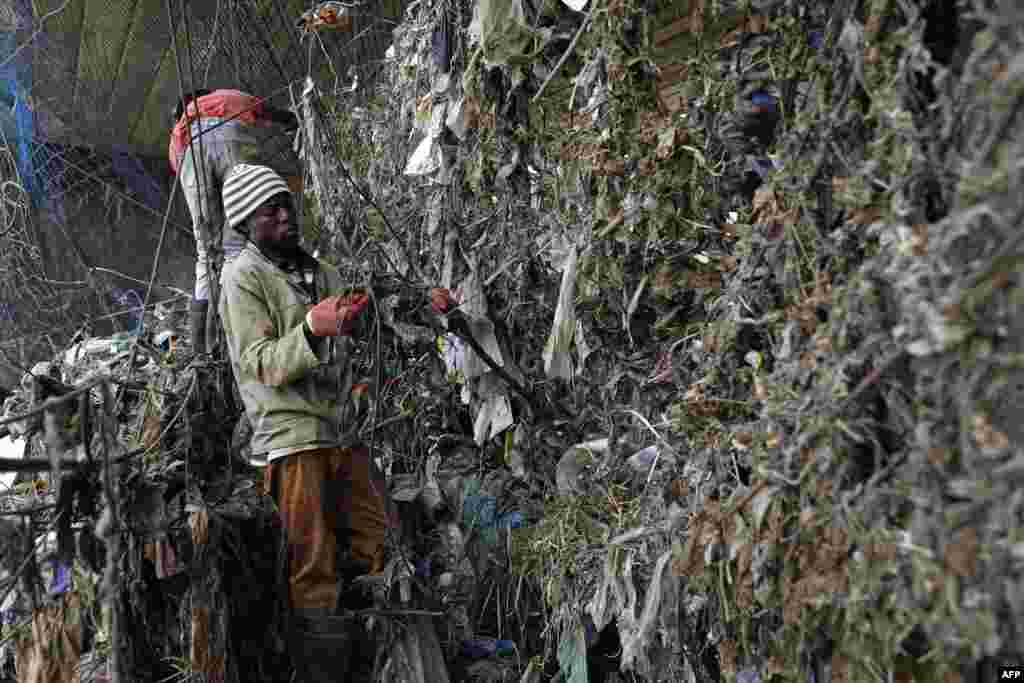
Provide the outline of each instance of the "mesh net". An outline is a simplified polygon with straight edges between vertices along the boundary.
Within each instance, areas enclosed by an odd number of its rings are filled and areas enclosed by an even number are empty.
[[[82,205],[102,199],[116,209],[106,213],[112,222],[120,218],[120,205],[126,201],[149,208],[156,232],[168,198],[166,182],[153,176],[139,157],[166,159],[170,114],[183,89],[230,87],[252,92],[283,108],[290,105],[289,85],[297,94],[308,72],[349,83],[358,71],[361,84],[370,85],[404,4],[401,0],[385,0],[357,11],[351,32],[302,37],[297,27],[299,16],[312,5],[305,0],[219,0],[215,3],[156,0],[8,0],[0,4],[0,149],[4,201],[0,244],[0,350],[10,351],[12,342],[49,335],[58,344],[91,318],[107,316],[123,307],[113,282],[94,281],[88,272],[48,276],[37,223],[43,213],[68,240],[53,248],[71,253],[76,231],[100,227],[76,225]],[[116,263],[96,262],[89,266],[116,267]]]

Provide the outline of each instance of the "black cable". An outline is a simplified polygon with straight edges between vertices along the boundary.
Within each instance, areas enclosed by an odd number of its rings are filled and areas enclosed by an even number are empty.
[[[215,228],[212,222],[213,216],[204,216],[202,199],[204,192],[208,202],[213,202],[213,188],[207,187],[206,160],[203,147],[203,124],[197,100],[196,104],[197,116],[195,121],[198,130],[197,143],[199,150],[198,159],[200,163],[197,169],[198,177],[200,220],[206,223],[209,238],[206,253],[206,266],[208,301],[217,302],[219,293],[219,274],[218,261],[213,252],[223,247],[223,224],[217,234],[221,236],[220,244],[215,243]],[[185,37],[188,74],[192,89],[196,88],[195,70],[189,16],[186,10],[185,0],[180,0],[180,4]],[[197,158],[193,151],[193,165]],[[190,147],[192,142],[190,129]],[[178,66],[180,72],[180,60]]]
[[[188,108],[185,102],[185,89],[183,79],[181,61],[177,44],[176,31],[173,16],[172,0],[166,0],[167,15],[169,28],[171,35],[173,56],[175,61],[176,71],[179,89],[179,95],[183,108],[185,120],[188,121]],[[191,133],[191,124],[188,124],[187,129],[189,140],[189,150],[192,154],[193,162],[195,166],[195,155]],[[199,197],[200,219],[202,218],[202,198],[201,187],[202,183],[200,181],[200,193]]]

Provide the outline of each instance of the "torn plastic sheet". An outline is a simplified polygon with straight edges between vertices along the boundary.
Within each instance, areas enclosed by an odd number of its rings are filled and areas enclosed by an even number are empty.
[[[615,583],[621,580],[616,571],[617,560],[621,555],[617,552],[607,552],[605,559],[604,574],[600,585],[586,607],[586,612],[594,623],[595,628],[599,633],[612,621],[617,605],[616,600],[622,589],[616,590]]]
[[[568,254],[563,274],[559,297],[551,332],[543,353],[545,371],[548,379],[560,378],[566,381],[572,380],[572,363],[571,348],[576,330],[575,299],[575,289],[578,259],[578,249],[574,244]]]
[[[485,61],[490,66],[508,65],[514,61],[520,61],[529,54],[534,38],[542,34],[534,30],[527,21],[521,0],[481,0],[475,7],[473,19],[469,28],[469,33],[472,43],[481,45]]]
[[[445,123],[447,128],[461,141],[465,141],[468,133],[468,120],[467,109],[464,96],[451,103],[448,109]]]
[[[419,143],[408,161],[405,171],[405,175],[416,176],[430,175],[437,172],[441,166],[441,151],[436,139],[427,134]]]
[[[666,569],[674,553],[669,548],[658,558],[645,596],[643,612],[632,628],[620,629],[622,644],[621,666],[623,671],[632,670],[647,677],[656,667],[652,666],[651,655],[657,650],[672,652],[678,644],[678,638],[678,616],[675,612],[679,602],[679,579]],[[657,634],[661,635],[662,643],[654,643]],[[635,610],[630,610],[629,615],[635,614]]]
[[[439,192],[435,192],[428,201],[427,214],[427,233],[430,237],[434,237],[440,227],[443,215],[445,202],[445,198],[443,194]]]
[[[485,400],[477,415],[474,428],[474,438],[477,444],[481,445],[510,427],[514,422],[510,403],[506,395],[495,395]]]
[[[505,366],[502,352],[496,336],[494,325],[487,317],[488,305],[480,280],[474,272],[463,281],[461,288],[463,304],[462,308],[474,338],[499,367]],[[471,349],[466,349],[465,354],[465,365],[464,372],[467,379],[472,379],[491,372],[491,368]]]
[[[496,336],[493,323],[488,318],[470,318],[468,322],[474,339],[478,342],[499,367],[505,366],[501,349]],[[482,360],[472,348],[466,350],[465,371],[466,377],[470,379],[491,372],[490,366]]]
[[[519,479],[524,479],[527,475],[525,454],[524,453],[526,441],[526,431],[523,425],[519,424],[516,428],[512,436],[511,443],[506,442],[506,453],[505,460],[506,464],[514,476]]]
[[[562,0],[563,4],[564,4],[573,10],[577,12],[582,12],[587,4],[588,0]]]
[[[566,495],[580,491],[580,479],[587,462],[592,459],[593,455],[607,453],[609,446],[609,439],[600,439],[594,441],[586,442],[575,445],[564,452],[556,467],[556,484],[560,494]]]
[[[547,234],[537,237],[535,244],[541,258],[548,267],[559,272],[563,271],[574,244],[572,236],[557,228],[551,228]]]
[[[385,666],[381,680],[401,680],[407,683],[448,683],[450,679],[444,659],[443,653],[433,623],[426,617],[417,616],[409,618],[403,636],[396,644],[393,650],[393,655]]]
[[[581,375],[584,371],[587,358],[594,352],[586,341],[583,328],[582,321],[577,320],[575,337],[578,359],[575,372],[577,376]]]

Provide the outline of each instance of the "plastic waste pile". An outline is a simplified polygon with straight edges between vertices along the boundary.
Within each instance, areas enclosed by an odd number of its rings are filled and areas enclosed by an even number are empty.
[[[367,117],[356,123],[377,151],[366,174],[388,193],[396,146],[403,150],[401,169],[424,203],[419,236],[443,285],[453,288],[462,303],[463,326],[436,340],[446,376],[471,418],[473,444],[503,461],[499,471],[484,467],[474,482],[453,490],[441,481],[452,454],[395,483],[397,500],[443,499],[453,508],[440,536],[448,540],[448,564],[423,564],[417,571],[442,586],[464,585],[462,595],[472,595],[483,575],[457,547],[469,537],[490,549],[503,544],[540,551],[553,524],[544,494],[564,508],[585,507],[602,494],[636,504],[627,524],[600,504],[589,514],[566,513],[581,529],[570,572],[565,561],[538,562],[530,579],[552,591],[544,600],[547,640],[567,681],[583,681],[594,640],[589,631],[616,630],[622,650],[618,665],[650,680],[687,680],[696,675],[681,652],[692,635],[679,632],[683,606],[672,540],[707,499],[681,493],[708,488],[707,457],[692,459],[684,445],[658,435],[665,429],[647,410],[630,421],[627,438],[591,433],[585,441],[568,440],[571,430],[542,425],[533,403],[524,409],[525,366],[556,388],[593,381],[634,386],[615,365],[645,340],[633,337],[646,299],[657,297],[656,314],[671,317],[681,309],[674,297],[680,286],[672,273],[653,274],[622,293],[622,325],[600,330],[581,302],[594,297],[593,266],[597,240],[615,230],[628,231],[671,209],[667,193],[633,191],[627,179],[654,175],[657,166],[689,155],[714,158],[715,195],[724,198],[707,222],[734,221],[778,164],[767,154],[781,113],[782,84],[771,74],[766,55],[779,48],[783,37],[768,24],[784,3],[761,2],[746,10],[735,3],[682,3],[651,23],[654,62],[643,68],[655,74],[658,115],[644,118],[643,136],[651,138],[651,159],[589,158],[594,177],[608,178],[608,195],[622,194],[616,210],[594,200],[578,146],[562,154],[523,133],[534,126],[538,100],[546,111],[564,112],[562,126],[610,144],[623,57],[599,41],[572,55],[576,41],[627,13],[621,3],[566,2],[541,14],[517,0],[472,2],[471,16],[428,3],[410,9],[386,55],[389,70],[381,88],[397,106],[386,122]],[[558,179],[560,208],[574,208],[583,226],[593,221],[604,234],[561,223],[542,211],[520,219],[532,228],[521,262],[513,255],[520,242],[491,245],[484,234],[469,248],[450,226],[450,204],[471,204],[461,190],[527,195],[538,209],[545,177]],[[518,322],[517,339],[493,317],[495,282],[504,272],[525,273],[528,266],[543,268],[556,286],[544,297],[544,318]],[[687,77],[693,35],[707,26],[716,78],[735,84],[728,103],[707,98],[698,83]],[[701,309],[714,297],[717,262],[731,258],[722,246],[701,239],[690,251],[696,265],[688,271],[693,293],[690,309]],[[637,390],[658,391],[676,378],[673,355],[701,351],[690,338],[661,351],[654,372],[641,378]],[[547,472],[541,454],[554,447],[564,456]],[[827,17],[812,11],[799,24],[821,29]],[[529,493],[511,496],[496,480],[513,480]],[[456,617],[462,643],[479,637]],[[806,38],[811,50],[821,46],[821,31]],[[626,42],[642,35],[639,26],[625,29]],[[564,55],[573,59],[572,77],[564,77]],[[807,83],[793,82],[798,97],[806,96]],[[478,344],[473,349],[463,339],[468,333]],[[519,291],[504,298],[529,299]],[[394,143],[396,129],[406,138]]]
[[[2,509],[25,523],[4,520],[2,568],[12,579],[1,606],[6,636],[0,658],[7,674],[22,683],[47,683],[58,680],[109,681],[117,670],[133,670],[141,681],[166,677],[170,661],[178,661],[193,671],[216,677],[232,671],[246,680],[264,680],[245,667],[259,660],[264,666],[275,657],[271,632],[249,633],[228,618],[233,609],[266,610],[264,624],[273,623],[275,553],[269,512],[253,481],[253,475],[229,449],[231,432],[224,433],[224,399],[218,396],[216,369],[191,357],[184,322],[187,299],[163,303],[146,315],[146,336],[77,337],[69,348],[30,368],[2,405],[10,455],[0,466],[17,472],[0,500]],[[244,570],[269,588],[254,602],[231,587],[224,577]],[[226,564],[220,545],[232,537],[236,565]],[[58,640],[63,643],[58,657],[52,649]],[[133,623],[153,625],[145,630],[129,626]]]

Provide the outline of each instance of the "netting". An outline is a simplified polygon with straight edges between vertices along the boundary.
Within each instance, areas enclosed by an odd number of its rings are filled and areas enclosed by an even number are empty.
[[[34,143],[34,120],[27,102],[26,84],[31,83],[31,64],[24,53],[18,54],[19,34],[29,23],[25,3],[18,2],[5,6],[0,29],[0,52],[3,56],[0,69],[0,173],[0,231],[0,315],[4,324],[0,330],[0,339],[7,340],[42,329],[46,326],[66,322],[68,312],[60,306],[56,290],[47,281],[37,235],[33,227],[32,204],[41,204],[46,196],[37,168],[39,150]]]
[[[15,142],[5,134],[0,142],[0,231],[0,308],[4,325],[0,326],[0,340],[6,340],[16,336],[18,332],[27,333],[44,329],[67,321],[69,310],[60,305],[58,293],[46,278],[31,219],[31,199],[19,181],[19,151]]]
[[[0,54],[4,55],[3,66],[0,70],[0,115],[5,136],[15,153],[16,167],[19,174],[24,180],[25,188],[37,201],[40,197],[38,186],[34,183],[35,175],[33,171],[31,144],[34,134],[34,121],[26,100],[25,85],[31,83],[31,63],[15,54],[18,42],[17,29],[25,23],[24,12],[18,12],[20,3],[14,3],[6,8],[9,13],[0,27]]]

